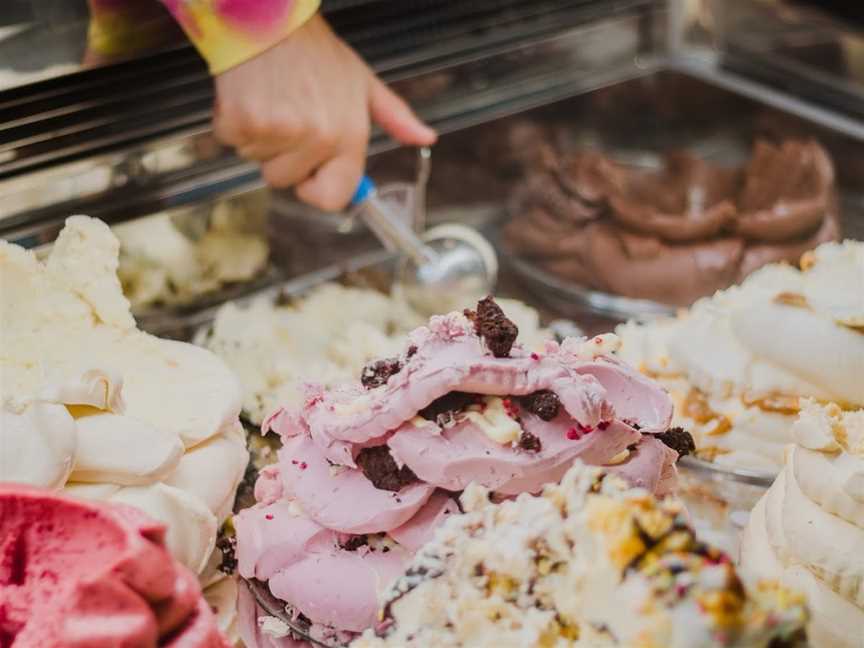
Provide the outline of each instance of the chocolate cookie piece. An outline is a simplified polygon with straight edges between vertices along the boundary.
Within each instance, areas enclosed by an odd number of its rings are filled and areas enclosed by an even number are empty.
[[[547,390],[541,390],[520,398],[520,401],[525,410],[534,414],[543,420],[548,422],[555,418],[558,414],[560,409],[560,401],[558,397],[554,392]]]
[[[490,295],[479,302],[476,311],[466,310],[465,314],[474,324],[476,332],[484,341],[486,345],[495,357],[501,358],[508,357],[518,335],[518,328],[504,313]]]
[[[365,388],[370,389],[376,388],[385,384],[391,376],[397,374],[402,369],[402,365],[398,358],[389,358],[387,359],[375,361],[366,365],[363,369],[361,375],[361,382]]]
[[[538,437],[530,433],[523,431],[518,440],[518,447],[523,450],[531,452],[539,452],[542,448],[542,443]]]
[[[237,546],[236,536],[224,534],[217,539],[216,548],[221,552],[222,558],[217,570],[228,575],[233,575],[236,571],[238,563],[236,556],[236,544]]]
[[[368,545],[368,535],[355,535],[352,536],[344,542],[339,545],[343,550],[352,552],[355,551],[361,547]]]
[[[695,452],[696,448],[692,435],[681,427],[675,427],[656,435],[660,441],[678,453],[679,458]]]
[[[447,394],[437,399],[419,412],[420,416],[425,419],[436,423],[443,426],[455,419],[456,414],[466,409],[480,400],[480,397],[476,394],[455,391]]]
[[[372,483],[375,488],[396,492],[408,485],[417,481],[417,477],[408,466],[398,467],[387,446],[379,446],[370,448],[365,448],[360,451],[355,460],[363,473]]]

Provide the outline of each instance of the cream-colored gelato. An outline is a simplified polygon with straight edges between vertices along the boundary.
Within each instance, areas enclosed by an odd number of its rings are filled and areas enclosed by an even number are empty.
[[[803,258],[801,269],[779,264],[768,266],[751,275],[744,283],[701,300],[677,317],[641,324],[631,322],[619,327],[622,358],[663,382],[676,402],[676,423],[693,432],[700,456],[728,465],[777,471],[783,462],[783,446],[791,441],[790,431],[798,414],[802,397],[851,409],[864,407],[864,382],[860,378],[864,360],[864,242],[847,241],[841,244],[825,244]]]
[[[220,356],[240,379],[244,391],[243,408],[250,420],[260,424],[267,415],[279,408],[297,406],[302,400],[302,383],[315,382],[329,387],[359,377],[364,366],[370,361],[398,355],[409,332],[424,323],[425,319],[401,300],[370,289],[353,288],[331,283],[317,287],[301,299],[285,305],[276,304],[268,297],[262,297],[245,306],[228,303],[221,307],[208,334],[195,340]],[[520,339],[528,346],[542,345],[552,335],[541,327],[538,312],[516,300],[499,299],[498,302],[520,329]]]
[[[382,648],[386,646],[433,646],[440,648],[607,646],[674,647],[745,646],[793,645],[807,618],[802,598],[775,584],[765,582],[748,591],[743,588],[729,557],[698,542],[688,525],[681,505],[671,500],[659,501],[642,489],[633,489],[614,476],[576,464],[559,485],[547,486],[541,497],[522,495],[515,500],[492,505],[485,489],[472,485],[462,497],[465,515],[451,517],[412,562],[406,574],[388,590],[377,635],[370,630],[353,644],[356,648]]]
[[[206,223],[199,212],[160,213],[116,226],[112,229],[121,243],[119,274],[125,293],[136,310],[154,304],[174,304],[187,302],[201,295],[218,289],[227,284],[248,281],[263,271],[267,264],[269,249],[264,229],[265,205],[254,194],[221,202],[212,208]],[[188,231],[202,228],[203,232]]]
[[[168,526],[167,545],[181,562],[200,574],[211,556],[219,527],[229,514],[248,456],[238,417],[241,404],[240,387],[232,373],[213,353],[191,345],[157,338],[137,330],[117,276],[118,242],[104,222],[77,215],[68,221],[44,264],[31,251],[0,241],[0,395],[2,399],[0,434],[0,481],[18,481],[49,488],[62,488],[73,495],[134,505]]]
[[[864,644],[864,454],[864,410],[845,412],[835,405],[822,405],[807,399],[793,428],[796,444],[787,449],[785,466],[768,492],[754,509],[742,543],[742,568],[746,576],[755,581],[762,579],[779,579],[807,595],[812,614],[808,631],[813,648],[862,648]]]

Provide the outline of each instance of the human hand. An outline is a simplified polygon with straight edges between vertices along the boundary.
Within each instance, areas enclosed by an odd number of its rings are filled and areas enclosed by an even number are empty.
[[[224,142],[235,147],[241,156],[261,163],[262,174],[269,185],[279,188],[295,186],[298,197],[309,204],[332,212],[344,208],[350,199],[364,170],[371,122],[375,123],[401,143],[408,145],[431,145],[436,139],[435,132],[420,121],[405,102],[385,86],[350,47],[336,36],[321,16],[316,16],[276,46],[216,77],[216,106],[214,124],[217,136]]]

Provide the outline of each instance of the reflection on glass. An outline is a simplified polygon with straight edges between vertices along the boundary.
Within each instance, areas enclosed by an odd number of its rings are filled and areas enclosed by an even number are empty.
[[[0,90],[52,78],[83,69],[130,58],[178,42],[182,33],[159,0],[6,0],[0,15]]]

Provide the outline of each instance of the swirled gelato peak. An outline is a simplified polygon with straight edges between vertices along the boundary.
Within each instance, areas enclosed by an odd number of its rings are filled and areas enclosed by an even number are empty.
[[[684,648],[733,646],[751,648],[799,645],[807,612],[802,597],[772,581],[747,589],[739,579],[729,556],[698,541],[680,504],[670,499],[660,502],[644,490],[631,488],[625,481],[576,462],[559,485],[548,485],[540,497],[523,494],[516,499],[492,504],[488,490],[474,484],[461,496],[465,514],[448,520],[425,547],[410,562],[404,574],[385,593],[379,623],[351,645],[355,648],[418,647],[454,648],[543,647],[548,646],[598,648],[609,646]]]
[[[812,615],[808,630],[813,648],[859,648],[864,640],[864,559],[861,549],[864,544],[864,410],[845,411],[835,404],[824,405],[810,399],[804,401],[793,431],[795,444],[787,448],[785,465],[776,480],[754,509],[742,542],[742,571],[753,581],[778,579],[806,594]]]
[[[742,284],[701,300],[677,317],[643,323],[631,322],[617,329],[623,343],[618,356],[665,384],[676,404],[676,423],[695,433],[698,454],[721,463],[776,471],[783,463],[783,446],[792,440],[790,435],[804,399],[809,398],[850,411],[864,408],[864,383],[861,379],[864,354],[864,242],[848,241],[823,245],[802,257],[800,268],[784,264],[769,265],[750,276]]]
[[[113,648],[119,646],[193,648],[227,648],[229,644],[220,634],[209,605],[204,601],[195,574],[179,564],[165,546],[165,528],[132,507],[117,504],[89,503],[28,486],[0,484],[0,639],[5,648]]]
[[[557,482],[576,459],[607,467],[632,483],[662,495],[675,488],[677,452],[663,441],[684,448],[677,436],[667,436],[673,404],[660,386],[608,354],[616,345],[615,336],[548,342],[539,352],[521,346],[517,328],[492,299],[484,299],[475,310],[432,317],[427,325],[413,331],[399,355],[369,363],[355,381],[334,388],[308,385],[301,408],[276,410],[265,422],[262,430],[278,432],[282,440],[278,464],[262,473],[255,491],[259,504],[237,515],[239,569],[242,576],[268,582],[271,593],[307,619],[317,636],[343,637],[363,631],[374,623],[378,595],[445,519],[459,512],[456,496],[471,483],[479,483],[502,497],[540,491],[546,484]],[[246,641],[258,641],[253,604],[246,623]],[[353,578],[350,590],[342,586],[348,572]]]

